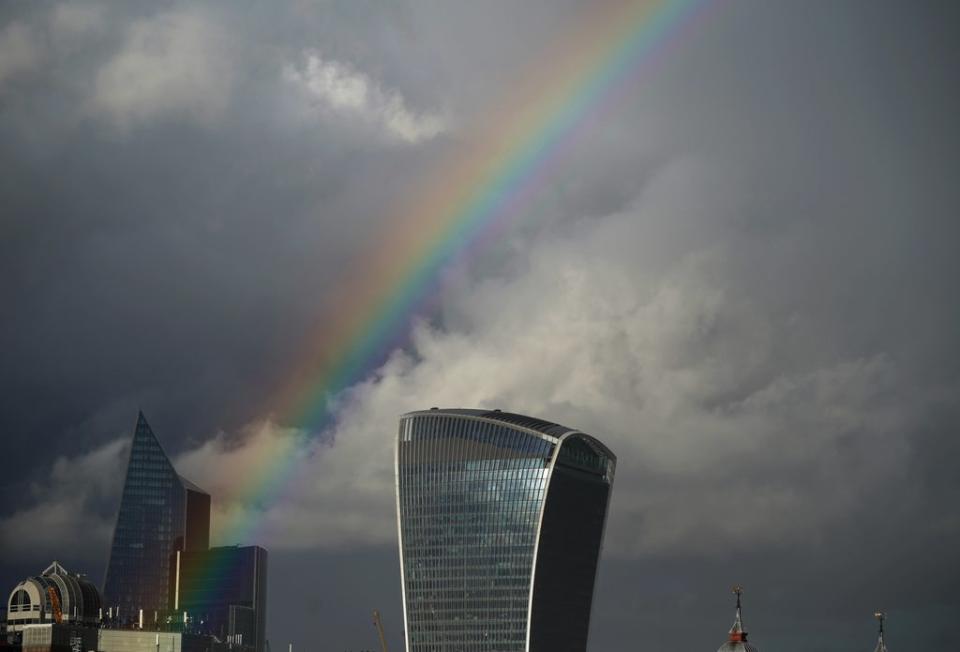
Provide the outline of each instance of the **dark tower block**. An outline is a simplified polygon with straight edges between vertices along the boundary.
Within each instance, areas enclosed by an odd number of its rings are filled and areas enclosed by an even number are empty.
[[[180,480],[185,489],[186,501],[185,535],[182,550],[197,551],[207,550],[209,546],[211,496],[181,476]]]
[[[563,439],[554,462],[543,512],[534,577],[530,650],[586,650],[593,592],[610,491],[610,478],[608,474],[608,457],[593,447],[588,440],[575,434]]]
[[[251,650],[263,652],[265,644],[268,551],[258,546],[225,546],[201,550],[175,551],[171,563],[171,584],[174,588],[170,608],[178,614],[186,613],[190,619],[192,632],[210,634],[230,643],[235,651]]]

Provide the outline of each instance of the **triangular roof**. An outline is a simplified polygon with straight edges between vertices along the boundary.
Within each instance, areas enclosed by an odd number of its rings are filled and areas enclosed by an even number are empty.
[[[138,417],[135,429],[132,448],[136,448],[140,446],[145,446],[158,449],[183,486],[187,489],[204,494],[209,495],[206,491],[184,477],[177,472],[170,459],[159,440],[156,436],[141,410],[138,410]]]
[[[142,411],[138,411],[138,417],[134,432],[133,441],[135,446],[139,443],[158,447],[169,462],[169,458],[163,448],[144,415]]]
[[[63,576],[68,576],[71,574],[55,559],[42,573],[43,576],[48,576],[56,574]]]
[[[177,475],[179,479],[186,489],[201,493],[206,495],[210,495],[206,491],[196,485],[181,475]]]

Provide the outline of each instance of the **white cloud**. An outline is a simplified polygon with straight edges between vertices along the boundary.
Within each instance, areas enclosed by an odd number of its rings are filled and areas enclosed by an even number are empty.
[[[31,502],[0,520],[0,554],[10,558],[24,557],[30,555],[62,555],[66,541],[74,554],[88,554],[99,556],[108,549],[115,521],[115,509],[119,504],[119,496],[123,481],[123,470],[127,457],[129,441],[124,437],[112,441],[88,453],[71,458],[60,457],[53,464],[48,477],[31,484]]]
[[[225,33],[213,17],[199,10],[184,9],[167,12],[133,22],[127,29],[122,49],[100,69],[96,77],[92,108],[106,116],[119,128],[126,129],[163,117],[175,116],[202,123],[210,123],[222,114],[229,104],[234,78],[234,68],[228,52],[228,43]]]
[[[409,109],[403,96],[397,91],[383,89],[377,82],[343,62],[322,58],[318,52],[307,50],[303,55],[303,61],[298,65],[287,63],[283,69],[283,79],[294,88],[299,96],[310,104],[310,111],[356,119],[365,124],[374,126],[390,137],[408,143],[417,143],[432,138],[449,130],[448,121],[438,113],[418,113]]]
[[[231,538],[237,534],[254,542],[277,548],[337,547],[360,543],[384,543],[392,540],[396,525],[392,504],[392,459],[389,439],[384,439],[382,448],[370,450],[378,434],[372,427],[359,437],[347,432],[333,445],[314,439],[306,439],[302,431],[265,422],[251,425],[240,434],[240,442],[222,434],[178,458],[174,464],[186,477],[193,478],[214,496],[213,535],[215,542],[238,543]],[[377,423],[392,423],[396,416],[383,414]],[[280,491],[280,495],[269,497],[271,484]]]
[[[19,75],[26,73],[37,68],[42,59],[43,51],[37,33],[22,22],[14,21],[5,26],[0,32],[0,88],[8,81]]]

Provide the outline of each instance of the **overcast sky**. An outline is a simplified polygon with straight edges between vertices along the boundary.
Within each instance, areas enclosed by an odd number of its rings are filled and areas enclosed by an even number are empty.
[[[258,543],[270,549],[269,637],[275,648],[358,650],[377,646],[369,611],[379,608],[395,650],[402,627],[391,448],[399,413],[429,407],[498,407],[589,431],[613,448],[619,460],[592,621],[591,650],[717,649],[732,621],[731,584],[742,583],[750,638],[766,652],[872,650],[877,607],[888,610],[890,650],[960,648],[960,300],[960,125],[960,10],[954,2],[705,0],[696,15],[664,38],[660,53],[563,152],[533,198],[480,253],[451,271],[428,310],[411,316],[402,346],[365,368],[363,380],[335,399],[334,419],[319,432],[282,411],[276,396],[336,312],[335,290],[355,282],[366,252],[384,244],[413,190],[444,182],[442,163],[475,139],[481,118],[507,106],[519,71],[558,48],[592,5],[578,0],[463,2],[450,0],[238,2],[6,2],[0,4],[0,435],[5,459],[0,502],[0,595],[53,559],[102,580],[129,441],[140,407],[181,473],[214,494],[217,543]],[[249,465],[281,449],[299,461],[271,501],[245,494]],[[252,523],[246,542],[223,539],[227,517]]]

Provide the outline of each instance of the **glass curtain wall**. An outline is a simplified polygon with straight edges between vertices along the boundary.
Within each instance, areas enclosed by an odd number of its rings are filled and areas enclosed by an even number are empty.
[[[547,437],[465,416],[425,415],[402,419],[398,448],[398,494],[407,632],[409,652],[437,652],[455,650],[500,651],[525,650],[532,570],[539,518],[555,442]]]
[[[104,615],[112,607],[115,619],[122,623],[132,622],[138,618],[140,608],[144,610],[145,621],[153,623],[154,611],[162,614],[168,603],[168,567],[170,556],[184,536],[185,510],[185,488],[144,417],[140,413],[134,435],[104,586]]]

